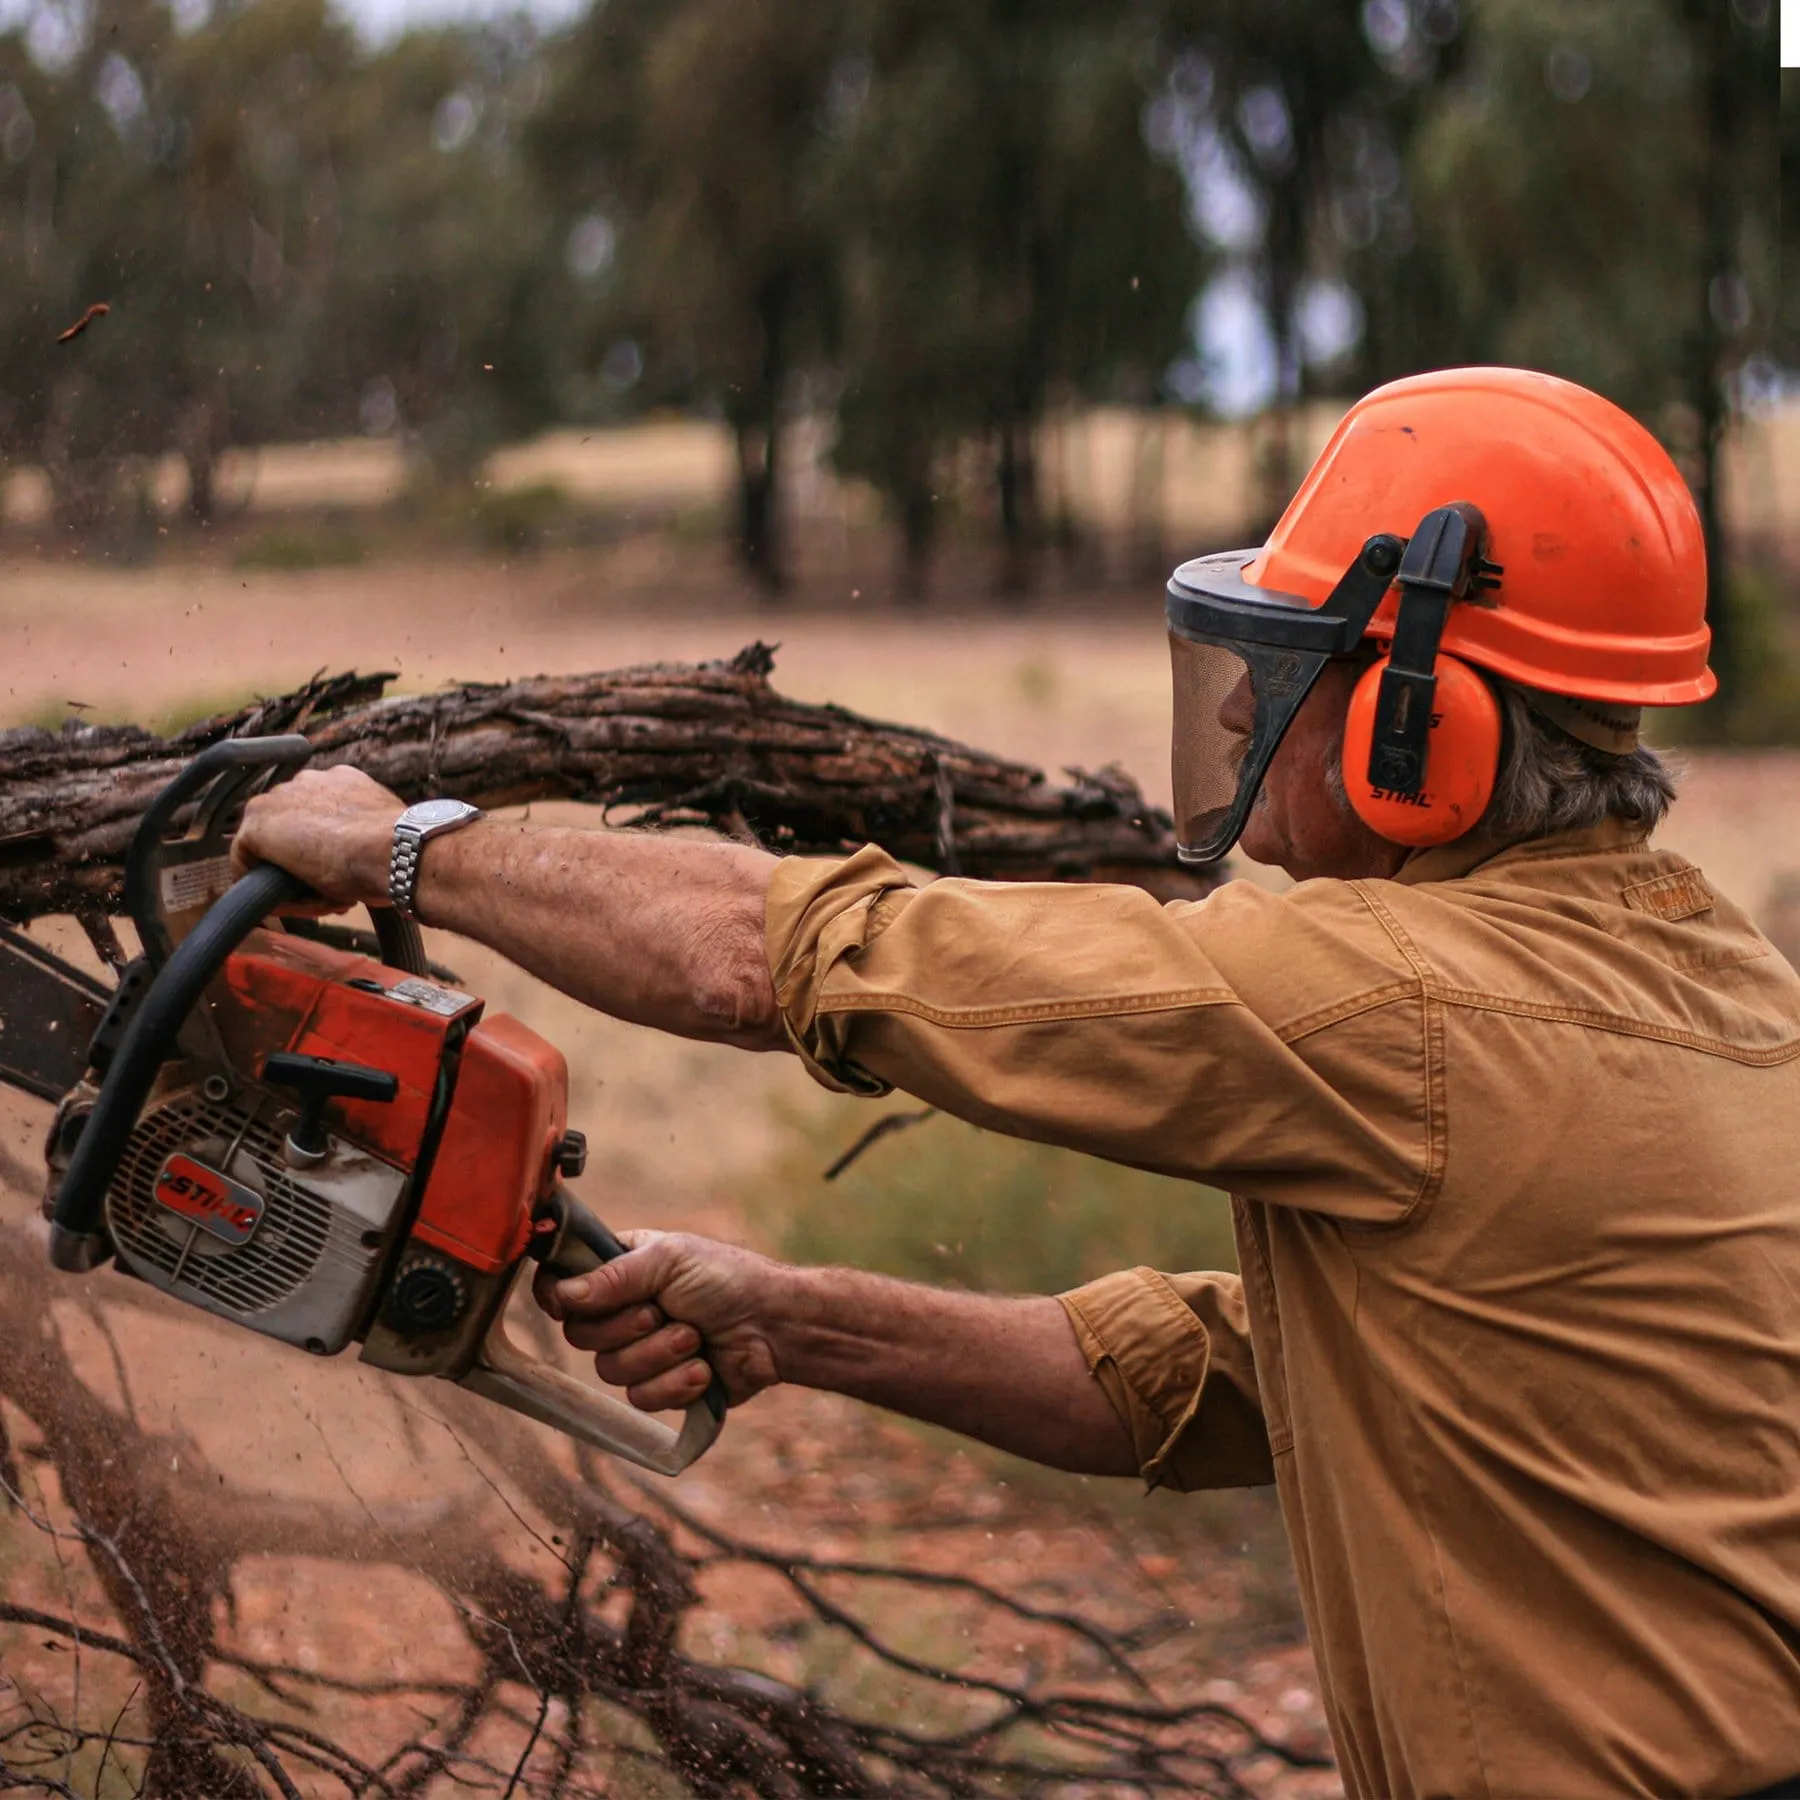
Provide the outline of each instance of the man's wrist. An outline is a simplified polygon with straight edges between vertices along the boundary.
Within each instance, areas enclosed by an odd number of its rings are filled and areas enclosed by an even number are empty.
[[[473,847],[478,856],[480,843],[495,829],[496,820],[480,818],[457,830],[428,838],[422,843],[412,893],[411,915],[423,923],[453,928],[454,898],[464,860]]]
[[[797,1386],[838,1391],[846,1369],[845,1349],[848,1336],[842,1290],[849,1271],[827,1267],[804,1267],[778,1262],[771,1262],[773,1294],[766,1311],[768,1337],[779,1382]]]
[[[402,815],[397,810],[385,826],[371,825],[367,831],[359,834],[352,862],[356,886],[365,903],[371,905],[386,905],[389,901],[389,881],[395,821]]]

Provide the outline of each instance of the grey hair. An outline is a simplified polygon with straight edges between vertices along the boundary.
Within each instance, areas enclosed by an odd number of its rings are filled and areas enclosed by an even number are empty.
[[[1655,750],[1643,745],[1619,755],[1584,744],[1534,709],[1523,691],[1510,682],[1495,681],[1502,708],[1505,733],[1501,765],[1492,798],[1481,823],[1494,839],[1507,843],[1586,828],[1612,817],[1647,835],[1660,826],[1677,793],[1676,773]]]
[[[1500,770],[1480,827],[1502,845],[1585,828],[1614,817],[1647,835],[1660,826],[1677,794],[1677,773],[1654,749],[1641,745],[1627,754],[1610,753],[1582,743],[1531,707],[1523,688],[1489,676],[1501,702],[1504,734]],[[1326,762],[1326,788],[1337,803],[1348,809],[1341,750]]]

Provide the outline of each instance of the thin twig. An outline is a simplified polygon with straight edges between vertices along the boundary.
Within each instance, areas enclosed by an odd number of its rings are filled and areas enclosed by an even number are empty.
[[[888,1113],[869,1127],[823,1171],[821,1179],[827,1182],[834,1181],[853,1165],[868,1149],[885,1137],[923,1122],[935,1116],[938,1109],[927,1107],[916,1111]]]
[[[720,1560],[748,1562],[786,1575],[793,1571],[891,1582],[965,1593],[1029,1622],[1048,1625],[1078,1636],[1100,1651],[1114,1670],[1140,1689],[1150,1691],[1146,1679],[1129,1661],[1117,1636],[1078,1614],[1038,1607],[970,1576],[895,1565],[813,1558],[802,1553],[773,1551],[744,1542],[703,1521],[658,1490],[634,1481],[633,1485],[687,1529],[724,1552]]]

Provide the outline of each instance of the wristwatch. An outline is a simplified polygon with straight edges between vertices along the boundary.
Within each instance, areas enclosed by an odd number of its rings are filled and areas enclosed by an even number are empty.
[[[413,903],[422,849],[427,840],[459,829],[484,816],[481,809],[462,800],[439,798],[410,805],[395,822],[390,860],[389,895],[395,910],[404,918],[413,918]]]

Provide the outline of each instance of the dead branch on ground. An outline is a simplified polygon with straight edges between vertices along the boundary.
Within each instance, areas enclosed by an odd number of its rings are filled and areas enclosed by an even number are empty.
[[[490,1506],[460,1498],[421,1518],[381,1514],[355,1499],[339,1507],[282,1503],[234,1487],[191,1441],[148,1433],[80,1381],[49,1305],[57,1289],[27,1231],[0,1226],[0,1392],[37,1436],[15,1456],[52,1475],[5,1480],[14,1517],[83,1559],[108,1616],[0,1601],[0,1621],[128,1669],[134,1688],[124,1704],[68,1714],[17,1688],[0,1716],[0,1790],[71,1793],[74,1760],[99,1748],[121,1792],[186,1799],[335,1792],[393,1800],[463,1790],[557,1799],[614,1792],[605,1765],[635,1758],[694,1796],[764,1800],[833,1795],[909,1800],[1033,1793],[1245,1796],[1251,1768],[1325,1766],[1321,1757],[1271,1739],[1230,1706],[1163,1702],[1136,1659],[1137,1634],[973,1577],[838,1560],[760,1545],[705,1521],[648,1483],[626,1496],[596,1458],[572,1474],[533,1426],[442,1390],[443,1428],[552,1562],[549,1576],[532,1572],[495,1529]],[[235,1567],[263,1554],[387,1562],[426,1579],[449,1601],[476,1666],[466,1680],[359,1680],[251,1657],[228,1630]],[[774,1572],[804,1606],[807,1632],[829,1635],[924,1698],[877,1714],[848,1700],[695,1654],[686,1633],[707,1570],[731,1562]],[[913,1654],[883,1640],[860,1604],[872,1583],[922,1585],[1055,1643],[1072,1677],[1047,1686]],[[326,1725],[325,1704],[407,1700],[418,1721],[382,1754],[353,1750]],[[256,1707],[219,1691],[234,1678],[262,1697]]]

